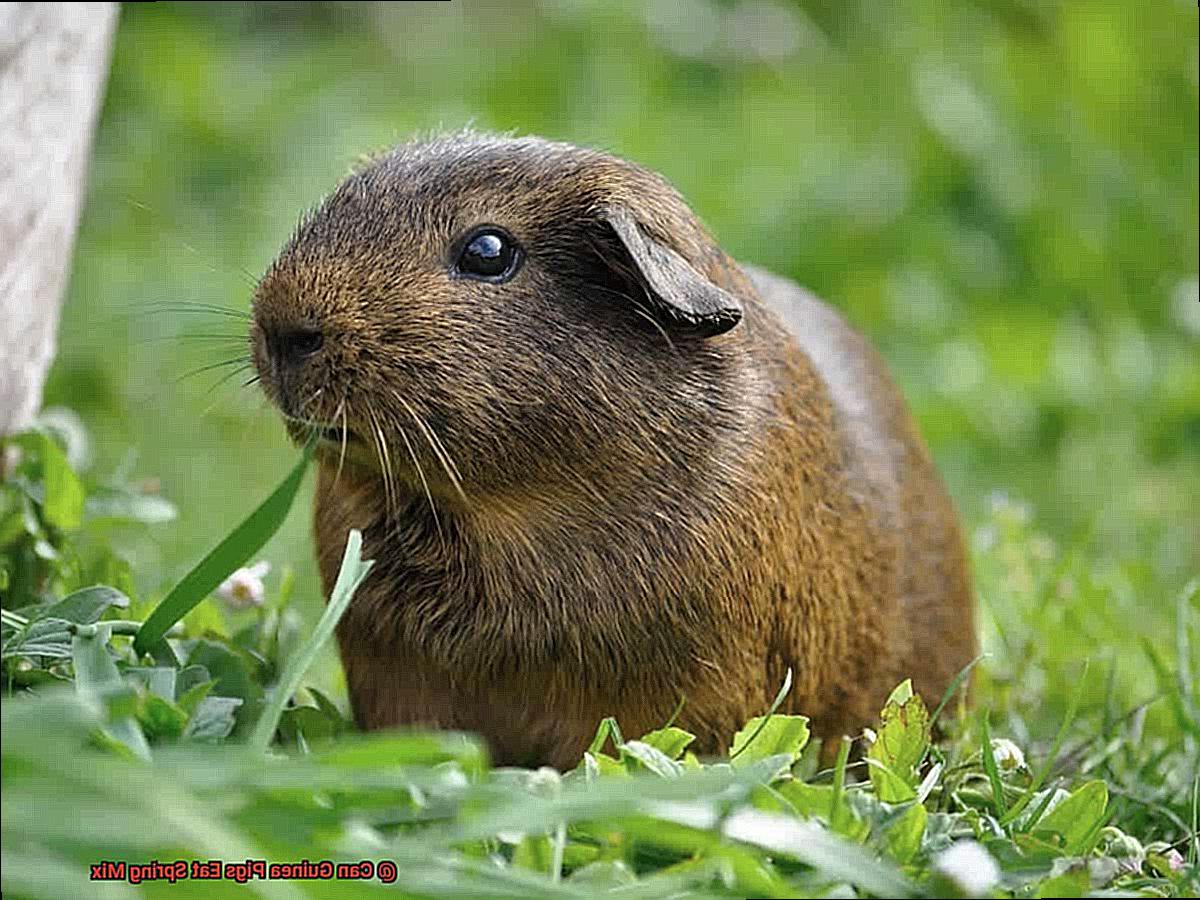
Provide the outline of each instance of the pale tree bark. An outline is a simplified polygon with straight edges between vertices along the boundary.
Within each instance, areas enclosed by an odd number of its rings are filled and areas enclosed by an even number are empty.
[[[29,425],[38,411],[47,371],[53,358],[60,306],[67,281],[76,228],[84,193],[92,136],[103,96],[117,14],[116,3],[0,3],[0,437]]]

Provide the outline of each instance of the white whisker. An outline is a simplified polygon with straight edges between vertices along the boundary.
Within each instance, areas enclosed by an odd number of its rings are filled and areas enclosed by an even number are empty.
[[[412,445],[403,428],[396,428],[404,442],[410,457],[416,469],[426,495],[439,537],[439,541],[445,550],[445,538],[432,494],[422,468]]]
[[[393,395],[400,402],[421,431],[458,494],[465,500],[468,500],[462,485],[459,471],[440,440],[411,406],[399,393],[392,391]]]

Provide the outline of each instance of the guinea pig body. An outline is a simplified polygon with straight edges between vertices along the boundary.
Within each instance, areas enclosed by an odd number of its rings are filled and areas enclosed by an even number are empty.
[[[719,752],[745,720],[764,711],[791,668],[795,682],[784,708],[811,716],[818,735],[852,733],[872,721],[891,687],[907,676],[932,703],[976,653],[970,576],[956,514],[880,356],[830,308],[784,279],[730,260],[662,177],[610,156],[561,144],[466,133],[403,146],[352,175],[305,221],[268,271],[256,293],[252,346],[264,385],[295,431],[322,430],[314,528],[323,581],[331,589],[349,529],[364,531],[364,554],[378,562],[337,629],[355,717],[364,729],[414,724],[481,732],[499,763],[574,765],[607,714],[630,736],[660,727],[683,698],[678,724],[696,734],[699,752]]]

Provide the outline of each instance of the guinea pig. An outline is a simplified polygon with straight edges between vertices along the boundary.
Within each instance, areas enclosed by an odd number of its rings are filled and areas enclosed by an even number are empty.
[[[790,281],[730,259],[664,177],[609,154],[545,140],[464,132],[407,143],[362,165],[302,220],[255,290],[250,340],[261,383],[297,438],[318,432],[315,543],[326,593],[333,585],[349,530],[360,529],[374,566],[336,631],[355,720],[365,730],[407,725],[461,729],[483,735],[498,763],[569,767],[578,761],[605,715],[633,736],[661,726],[683,700],[677,724],[697,735],[694,750],[720,754],[746,719],[763,713],[791,668],[795,682],[782,710],[807,714],[817,735],[851,734],[872,722],[891,688],[907,677],[933,703],[976,654],[971,577],[955,510],[882,359],[834,310]]]

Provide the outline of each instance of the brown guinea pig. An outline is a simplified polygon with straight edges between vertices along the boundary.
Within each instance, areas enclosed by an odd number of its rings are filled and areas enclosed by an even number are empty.
[[[251,344],[263,385],[297,434],[321,431],[314,531],[325,589],[331,589],[350,528],[362,529],[365,555],[378,561],[337,629],[355,718],[367,730],[414,723],[482,733],[499,763],[572,766],[608,714],[631,736],[661,726],[683,697],[679,724],[697,735],[695,750],[719,753],[747,718],[763,713],[791,667],[795,685],[783,708],[810,715],[817,735],[852,733],[873,720],[891,688],[906,677],[933,703],[976,652],[971,581],[955,511],[881,358],[834,310],[789,281],[730,259],[662,176],[606,154],[534,138],[508,138],[467,132],[403,145],[352,173],[301,225],[263,277],[255,297]]]

